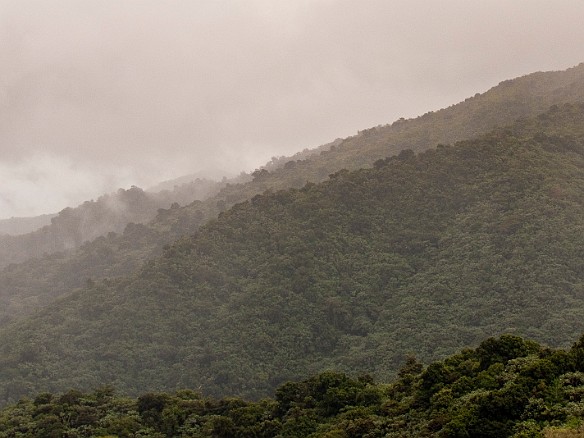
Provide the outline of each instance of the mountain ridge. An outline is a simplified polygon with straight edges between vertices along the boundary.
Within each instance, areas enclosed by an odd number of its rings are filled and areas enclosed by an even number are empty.
[[[120,234],[108,234],[69,253],[59,253],[13,266],[0,272],[0,299],[5,310],[0,315],[0,323],[28,313],[84,284],[89,279],[109,278],[129,274],[146,260],[161,253],[163,247],[182,236],[193,233],[203,224],[231,206],[266,191],[302,187],[308,182],[319,182],[343,168],[354,169],[371,166],[375,161],[397,153],[406,148],[418,151],[483,131],[489,127],[507,123],[521,116],[539,114],[555,103],[584,99],[584,63],[565,71],[536,73],[501,83],[490,90],[440,111],[428,113],[415,119],[397,121],[390,125],[363,130],[358,135],[334,142],[316,153],[308,151],[306,158],[295,160],[276,159],[275,165],[259,169],[251,175],[252,181],[247,183],[227,184],[218,194],[202,202],[197,201],[183,207],[160,211],[154,220],[145,225],[131,224]]]
[[[4,234],[13,236],[17,235],[26,234],[37,230],[51,223],[51,219],[57,215],[55,214],[44,214],[44,215],[25,217],[13,217],[4,219],[0,219],[0,235]]]
[[[411,351],[427,362],[506,330],[557,346],[578,337],[584,329],[581,317],[583,276],[584,122],[584,104],[552,107],[548,112],[473,139],[416,154],[411,150],[375,163],[372,168],[334,173],[327,181],[295,189],[267,192],[226,211],[194,233],[165,248],[162,255],[145,263],[136,274],[122,279],[97,281],[53,303],[31,318],[14,322],[0,331],[0,397],[10,401],[31,390],[55,390],[72,385],[83,388],[109,383],[131,393],[188,386],[202,388],[207,394],[261,397],[282,382],[329,369],[369,372],[384,380],[394,374]]]
[[[74,208],[67,207],[55,215],[30,218],[34,222],[48,217],[49,224],[39,227],[32,231],[15,235],[0,236],[0,268],[12,263],[19,263],[31,258],[78,248],[86,241],[91,241],[110,232],[121,232],[128,223],[144,223],[151,220],[159,209],[169,208],[174,203],[188,204],[195,200],[207,197],[219,191],[223,183],[207,180],[198,179],[187,183],[175,186],[172,190],[165,190],[158,192],[146,192],[134,186],[126,190],[120,189],[116,192],[100,196],[97,200],[87,201]]]

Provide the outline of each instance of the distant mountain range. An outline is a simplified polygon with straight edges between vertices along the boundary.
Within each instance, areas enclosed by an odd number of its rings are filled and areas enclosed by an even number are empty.
[[[195,200],[205,198],[217,192],[226,184],[209,180],[196,179],[180,185],[176,185],[170,190],[164,190],[157,192],[144,192],[141,188],[133,187],[127,190],[120,189],[115,193],[104,195],[94,201],[88,201],[75,208],[67,208],[55,215],[48,215],[30,218],[16,218],[0,221],[0,229],[10,227],[14,230],[34,230],[24,233],[6,233],[11,235],[0,235],[0,267],[53,253],[77,248],[86,242],[111,232],[120,232],[130,223],[144,223],[153,219],[159,209],[169,208],[173,203],[189,204]]]
[[[200,180],[154,196],[135,187],[59,213],[50,226],[29,235],[0,239],[0,248],[8,257],[25,259],[33,250],[38,257],[9,265],[0,272],[0,400],[8,401],[39,391],[57,391],[70,387],[90,388],[109,383],[129,393],[194,386],[209,394],[262,397],[286,380],[302,378],[326,369],[372,373],[382,380],[392,377],[411,352],[428,362],[493,335],[508,331],[554,345],[565,345],[583,332],[584,207],[584,64],[562,72],[537,73],[502,83],[485,93],[448,108],[416,118],[360,131],[357,135],[297,155],[295,159],[278,158],[243,179],[217,183]],[[201,199],[179,206],[195,194]]]
[[[14,217],[6,219],[0,219],[0,235],[6,234],[9,235],[18,235],[30,233],[50,224],[52,218],[56,217],[56,214],[46,214],[32,217]]]

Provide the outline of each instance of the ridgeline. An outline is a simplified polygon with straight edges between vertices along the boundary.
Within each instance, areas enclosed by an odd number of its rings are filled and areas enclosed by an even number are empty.
[[[123,278],[88,282],[87,286],[50,304],[31,318],[22,318],[0,330],[0,398],[5,402],[42,391],[59,392],[71,387],[87,389],[110,384],[127,394],[198,387],[205,395],[256,398],[267,396],[285,381],[303,379],[327,369],[351,373],[371,373],[377,380],[390,381],[412,352],[425,364],[500,333],[518,334],[552,346],[566,346],[584,332],[584,215],[584,104],[553,106],[548,112],[476,138],[417,154],[410,150],[376,162],[372,168],[334,173],[326,182],[256,196],[226,211],[194,233],[165,248],[162,255],[145,263],[138,273]]]
[[[342,169],[352,170],[372,166],[375,161],[398,154],[401,150],[410,149],[417,152],[483,134],[498,126],[507,125],[522,117],[534,117],[548,110],[551,105],[584,101],[584,63],[565,71],[536,73],[503,82],[485,93],[476,95],[456,105],[409,120],[401,119],[391,124],[363,130],[353,137],[340,139],[311,151],[305,150],[290,158],[280,157],[248,177],[253,181],[232,180],[218,193],[193,198],[201,199],[183,207],[161,210],[151,222],[139,223],[154,215],[159,205],[144,201],[135,203],[137,211],[147,211],[148,216],[120,216],[104,210],[99,203],[87,203],[85,210],[98,212],[81,219],[75,210],[66,210],[53,229],[16,237],[7,237],[0,249],[0,264],[21,261],[0,271],[0,326],[30,314],[91,281],[130,275],[140,268],[145,261],[161,254],[163,247],[181,237],[195,232],[204,224],[232,206],[264,192],[303,187],[307,182],[318,183]],[[134,201],[140,196],[130,196]],[[38,257],[22,261],[31,256]]]

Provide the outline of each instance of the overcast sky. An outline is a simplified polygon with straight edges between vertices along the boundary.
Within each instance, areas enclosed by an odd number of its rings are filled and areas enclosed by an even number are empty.
[[[446,107],[508,79],[536,71],[565,69],[584,61],[584,1],[497,0],[487,1],[451,0],[167,0],[0,0],[0,218],[51,213],[131,184],[146,187],[159,181],[206,169],[218,169],[234,173],[259,167],[273,156],[288,155],[376,125]]]

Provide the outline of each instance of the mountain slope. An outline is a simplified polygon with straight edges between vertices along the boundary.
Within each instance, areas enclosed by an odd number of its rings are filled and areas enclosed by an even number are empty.
[[[0,331],[0,397],[7,401],[33,390],[58,390],[69,386],[88,387],[109,383],[129,392],[199,386],[205,393],[263,396],[283,381],[331,368],[347,371],[371,372],[383,380],[394,374],[410,351],[425,361],[441,357],[492,334],[503,332],[532,335],[536,340],[563,346],[584,331],[584,215],[584,105],[566,105],[471,141],[441,147],[416,156],[411,150],[375,163],[374,168],[352,172],[341,171],[322,184],[261,195],[228,210],[195,234],[169,246],[161,257],[147,262],[137,276],[95,283],[54,303],[29,320],[22,320]]]
[[[9,235],[19,235],[29,233],[39,229],[51,223],[51,219],[57,215],[54,214],[47,214],[33,217],[14,217],[7,219],[0,219],[0,235],[6,234]]]
[[[0,273],[0,325],[15,318],[25,315],[82,285],[89,279],[110,278],[131,273],[146,260],[161,253],[163,247],[181,236],[193,233],[203,224],[236,203],[247,200],[267,190],[277,190],[302,187],[306,182],[319,182],[343,168],[352,169],[371,166],[374,161],[393,155],[406,148],[419,151],[488,131],[495,126],[508,124],[519,117],[536,115],[556,103],[584,100],[584,64],[561,72],[537,73],[502,83],[490,90],[451,107],[410,120],[400,120],[391,125],[364,130],[354,137],[336,141],[327,149],[315,154],[305,151],[288,161],[282,158],[274,160],[268,167],[254,172],[252,182],[229,184],[216,195],[202,202],[197,202],[181,208],[163,211],[150,223],[143,226],[132,225],[121,234],[103,237],[72,252],[56,254],[6,269]]]
[[[115,193],[102,196],[95,201],[88,201],[75,208],[66,208],[50,219],[49,224],[35,231],[15,236],[0,236],[0,268],[12,263],[19,263],[33,257],[37,257],[79,247],[83,242],[93,240],[110,232],[121,232],[128,223],[142,223],[150,221],[155,216],[158,209],[170,207],[175,202],[187,203],[210,196],[219,191],[223,184],[207,180],[198,180],[175,187],[172,191],[166,190],[156,193],[148,193],[136,187],[126,190],[120,189]]]

